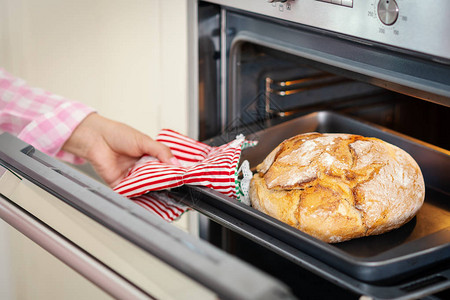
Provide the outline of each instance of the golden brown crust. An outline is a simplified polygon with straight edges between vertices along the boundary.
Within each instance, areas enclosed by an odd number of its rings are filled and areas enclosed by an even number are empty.
[[[412,157],[401,149],[378,139],[346,134],[327,134],[311,133],[296,136],[286,140],[273,150],[257,168],[258,173],[254,175],[250,188],[250,196],[253,207],[324,241],[332,243],[368,235],[379,234],[400,227],[414,216],[423,203],[425,192],[424,181],[419,167]]]

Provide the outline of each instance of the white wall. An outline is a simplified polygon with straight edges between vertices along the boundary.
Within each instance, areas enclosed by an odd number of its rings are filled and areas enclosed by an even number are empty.
[[[161,127],[169,127],[183,132],[187,132],[186,99],[187,29],[186,0],[5,0],[0,0],[1,16],[0,25],[3,35],[0,40],[1,46],[0,64],[12,73],[25,79],[32,85],[41,87],[53,92],[94,106],[105,116],[125,122],[154,136]]]
[[[11,73],[28,81],[30,85],[43,88],[71,99],[80,101],[96,108],[102,115],[128,124],[153,136],[162,128],[171,128],[184,133],[188,133],[187,98],[187,0],[0,0],[0,65]],[[69,299],[73,292],[65,285],[58,282],[57,278],[75,281],[77,289],[85,292],[84,296],[77,294],[77,298],[99,298],[99,292],[66,267],[0,221],[0,299]]]

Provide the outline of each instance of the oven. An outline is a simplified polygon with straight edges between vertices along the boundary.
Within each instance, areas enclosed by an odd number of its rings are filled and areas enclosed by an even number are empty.
[[[188,0],[190,42],[188,66],[190,135],[211,145],[219,145],[234,139],[238,133],[259,142],[257,146],[243,151],[241,161],[247,160],[253,168],[282,140],[303,132],[345,132],[377,137],[403,148],[417,160],[424,175],[426,186],[425,204],[414,219],[402,227],[386,234],[335,244],[323,243],[242,203],[207,188],[189,186],[153,193],[154,198],[168,197],[191,207],[198,222],[198,232],[187,234],[84,174],[37,151],[31,146],[7,134],[0,135],[0,217],[23,234],[115,298],[124,299],[320,299],[328,298],[363,299],[445,299],[449,297],[450,277],[450,174],[450,141],[449,137],[450,101],[450,40],[446,38],[450,25],[445,13],[450,10],[449,1],[375,0],[364,1],[274,0]]]
[[[234,1],[199,1],[195,21],[198,34],[193,52],[198,54],[197,74],[192,76],[197,79],[195,102],[198,107],[198,134],[201,139],[217,145],[230,140],[240,133],[259,141],[258,146],[242,153],[254,168],[283,140],[303,132],[343,132],[377,137],[403,148],[417,160],[423,172],[427,188],[425,204],[413,221],[399,229],[383,235],[329,245],[314,240],[250,208],[229,201],[218,195],[205,195],[205,191],[197,189],[192,205],[202,212],[200,234],[206,240],[281,280],[301,299],[333,298],[336,294],[350,299],[365,295],[376,299],[429,297],[438,299],[448,297],[450,242],[449,198],[450,138],[450,40],[445,37],[450,25],[445,12],[450,10],[450,4],[445,1],[434,1],[432,9],[429,2],[399,0],[341,1],[298,0],[278,1],[265,0]]]

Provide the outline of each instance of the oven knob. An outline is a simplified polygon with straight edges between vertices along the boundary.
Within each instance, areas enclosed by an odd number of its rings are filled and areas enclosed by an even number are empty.
[[[395,0],[380,0],[378,4],[377,10],[378,12],[378,16],[382,23],[389,26],[394,24],[396,21],[398,17],[399,13],[399,9],[397,4]]]

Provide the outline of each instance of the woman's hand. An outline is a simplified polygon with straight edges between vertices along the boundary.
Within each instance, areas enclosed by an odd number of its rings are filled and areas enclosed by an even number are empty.
[[[167,146],[155,141],[148,136],[122,123],[105,118],[96,113],[92,113],[83,120],[73,132],[69,139],[63,145],[62,149],[73,154],[83,158],[90,162],[95,170],[104,181],[111,186],[117,185],[121,179],[125,177],[129,169],[144,155],[149,155],[157,158],[163,162],[178,165],[178,161],[172,154]]]

